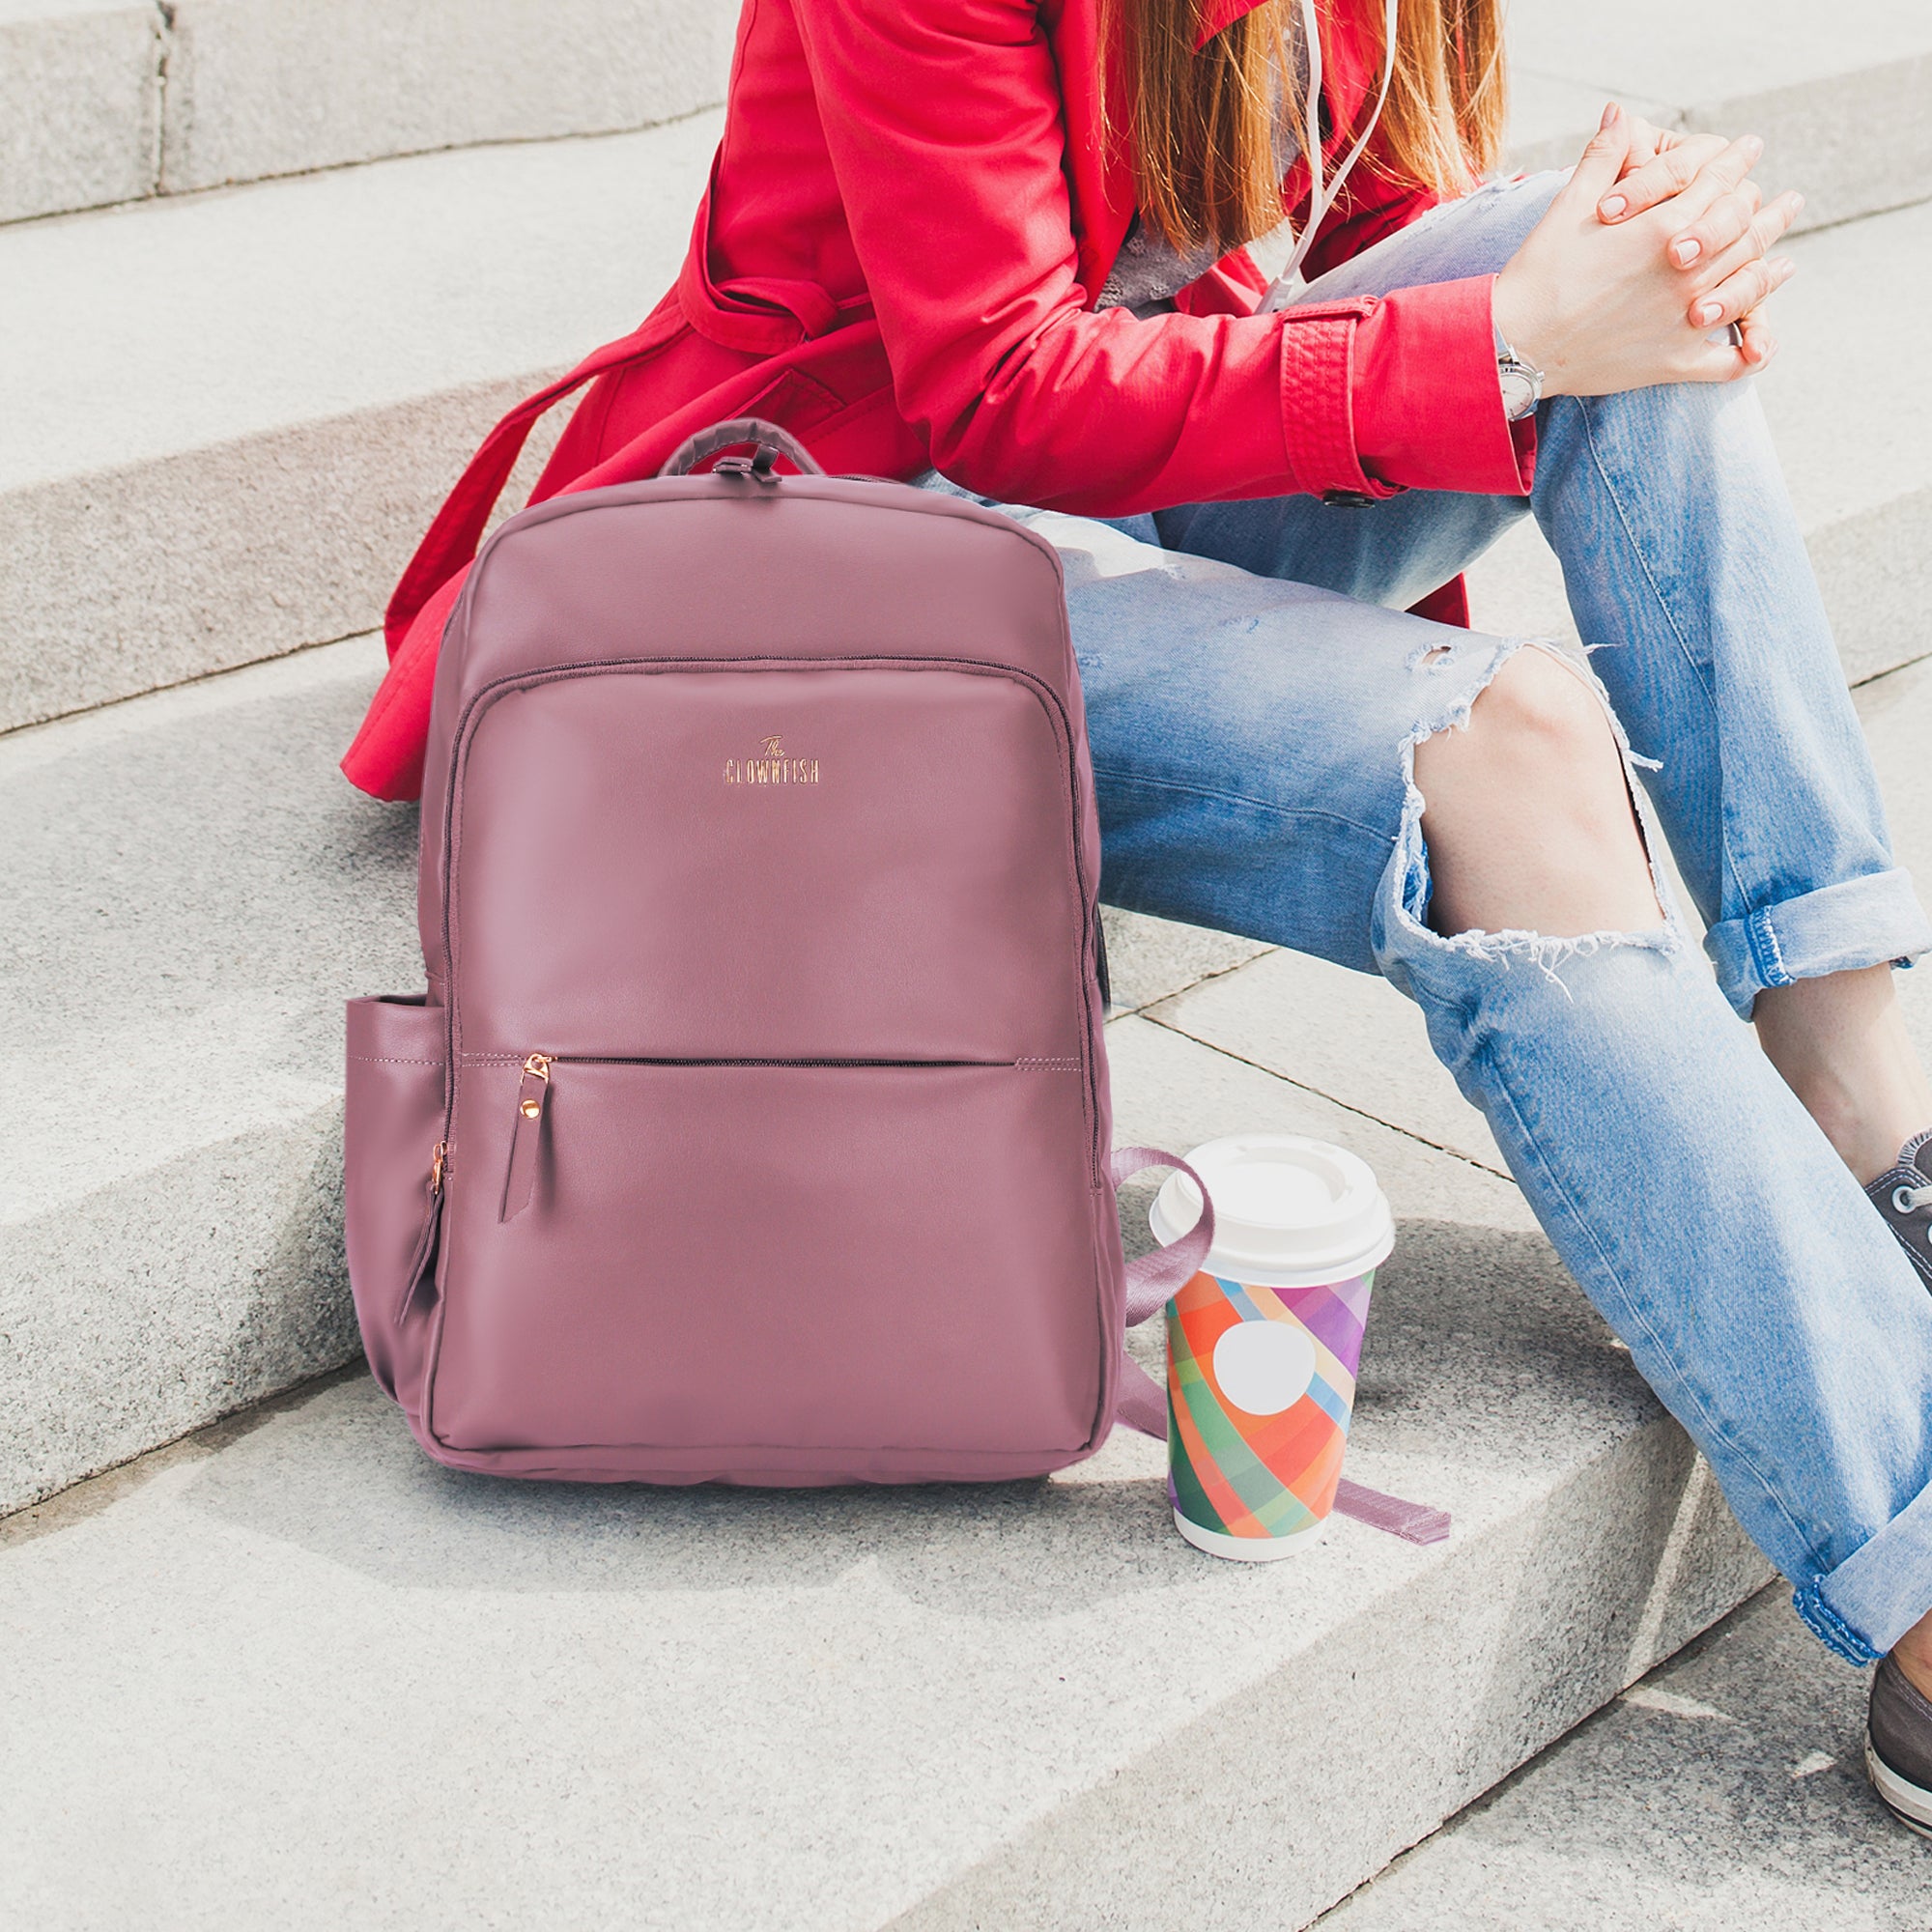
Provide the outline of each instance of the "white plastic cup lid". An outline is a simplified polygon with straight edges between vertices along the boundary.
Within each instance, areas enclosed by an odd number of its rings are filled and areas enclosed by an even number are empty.
[[[1333,1145],[1295,1135],[1257,1132],[1225,1137],[1198,1147],[1186,1156],[1209,1188],[1215,1207],[1216,1236],[1204,1267],[1222,1278],[1273,1287],[1311,1287],[1358,1277],[1383,1261],[1394,1247],[1393,1214],[1373,1172],[1362,1159]],[[1161,1186],[1149,1215],[1155,1237],[1168,1245],[1194,1225],[1200,1210],[1200,1192],[1186,1176],[1176,1172]]]

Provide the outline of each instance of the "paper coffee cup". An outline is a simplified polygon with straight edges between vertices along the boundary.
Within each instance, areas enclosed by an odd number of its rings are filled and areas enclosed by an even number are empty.
[[[1394,1219],[1368,1164],[1338,1147],[1300,1136],[1252,1132],[1209,1142],[1187,1155],[1215,1201],[1215,1240],[1201,1269],[1168,1303],[1170,1497],[1178,1529],[1190,1543],[1213,1554],[1250,1561],[1274,1560],[1321,1537],[1333,1505],[1350,1422],[1374,1271],[1393,1248]],[[1155,1237],[1168,1244],[1194,1224],[1200,1192],[1178,1172],[1161,1188],[1149,1216]]]

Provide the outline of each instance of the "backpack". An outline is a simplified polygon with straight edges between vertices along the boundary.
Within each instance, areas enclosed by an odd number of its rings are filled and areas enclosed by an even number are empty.
[[[1119,1416],[1165,1437],[1167,1394],[1122,1352],[1123,1327],[1155,1312],[1208,1252],[1212,1209],[1176,1245],[1124,1264],[1115,1188],[1142,1166],[1184,1164],[1147,1148],[1111,1153],[1097,816],[1058,553],[1015,520],[961,498],[872,477],[826,476],[785,430],[746,418],[694,436],[653,479],[555,497],[508,520],[486,544],[450,613],[438,663],[423,795],[417,903],[428,992],[349,1002],[345,1146],[348,1268],[368,1361],[427,1454],[454,1467],[533,1478],[795,1485],[1037,1477],[1094,1453]]]

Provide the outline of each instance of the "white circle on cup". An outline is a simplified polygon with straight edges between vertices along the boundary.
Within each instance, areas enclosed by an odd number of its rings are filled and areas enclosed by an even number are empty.
[[[1246,1413],[1271,1416],[1289,1408],[1308,1391],[1317,1370],[1317,1356],[1313,1341],[1301,1326],[1265,1319],[1239,1321],[1224,1332],[1213,1350],[1213,1371],[1216,1383],[1226,1400]]]

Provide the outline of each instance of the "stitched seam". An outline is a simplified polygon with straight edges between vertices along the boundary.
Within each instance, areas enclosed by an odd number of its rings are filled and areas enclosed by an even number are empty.
[[[1342,827],[1391,846],[1395,842],[1392,834],[1334,812],[1287,808],[1241,793],[1106,767],[1094,767],[1096,781],[1103,776],[1120,785],[1157,789],[1204,799],[1238,805],[1262,811],[1286,822],[1319,821]]]
[[[1820,1594],[1820,1581],[1814,1580],[1794,1593],[1793,1604],[1799,1615],[1820,1637],[1851,1662],[1863,1664],[1876,1662],[1879,1654],[1834,1612]]]
[[[352,1053],[347,1056],[350,1061],[365,1064],[378,1065],[430,1065],[440,1066],[446,1064],[441,1058],[431,1059],[389,1056],[373,1056]]]
[[[1083,1063],[1076,1057],[1025,1057],[1011,1061],[972,1062],[955,1065],[911,1061],[896,1064],[913,1070],[928,1064],[934,1070],[960,1071],[982,1067],[988,1070],[1024,1069],[1028,1070],[1079,1071]],[[665,1059],[616,1057],[592,1057],[611,1065],[737,1065],[749,1067],[760,1063],[749,1062]],[[527,1056],[496,1052],[466,1052],[459,1057],[465,1065],[523,1065]],[[777,1068],[792,1065],[804,1067],[818,1064],[809,1059],[774,1056],[765,1064]],[[442,1065],[440,1061],[384,1063]],[[862,1062],[852,1070],[862,1070],[869,1063]],[[572,1056],[556,1056],[568,1065]],[[367,1056],[350,1056],[361,1060]]]
[[[1699,665],[1650,565],[1600,451],[1587,398],[1577,398],[1590,461],[1614,510],[1638,571],[1655,599],[1684,659],[1704,697],[1715,726],[1717,707],[1709,672]],[[1719,840],[1722,863],[1741,904],[1748,905],[1750,896],[1736,865],[1728,838],[1720,822]]]
[[[1792,978],[1783,961],[1780,947],[1771,920],[1771,907],[1761,907],[1750,915],[1747,925],[1751,937],[1754,960],[1760,967],[1760,974],[1768,986],[1791,984]]]

